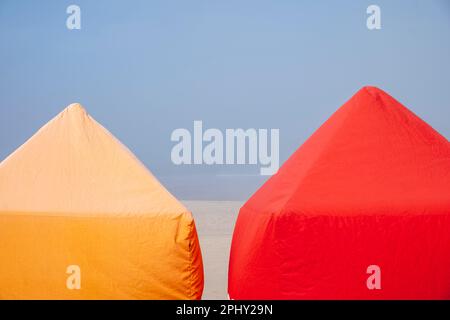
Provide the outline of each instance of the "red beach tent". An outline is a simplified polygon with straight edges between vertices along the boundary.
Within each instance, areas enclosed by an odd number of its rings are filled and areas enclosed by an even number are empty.
[[[231,299],[450,299],[450,145],[448,140],[389,95],[376,87],[364,87],[330,117],[241,208],[234,231],[230,257],[228,290]]]

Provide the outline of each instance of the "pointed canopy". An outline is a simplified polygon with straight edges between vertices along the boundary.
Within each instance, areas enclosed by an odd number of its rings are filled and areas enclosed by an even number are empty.
[[[0,299],[200,299],[203,288],[203,270],[200,248],[192,214],[169,193],[145,167],[118,141],[104,128],[88,115],[79,104],[72,104],[42,128],[23,145],[0,164]],[[78,288],[71,288],[69,275],[74,269],[81,273],[81,283]]]
[[[450,299],[450,285],[450,185],[450,144],[446,139],[389,95],[375,87],[364,87],[330,117],[242,207],[235,225],[230,255],[229,276],[229,294],[231,299]],[[371,290],[368,272],[374,267],[381,268],[381,290]]]
[[[376,87],[364,87],[330,117],[286,162],[274,176],[255,193],[245,206],[272,213],[283,212],[300,212],[306,214],[335,213],[339,215],[387,212],[392,214],[403,213],[449,212],[450,204],[450,144],[444,137],[389,95]]]
[[[131,214],[175,214],[187,211],[157,180],[131,152],[103,127],[87,114],[81,104],[71,104],[42,128],[23,145],[0,164],[0,212],[44,212],[48,214],[54,213],[99,214],[115,213],[123,215]]]

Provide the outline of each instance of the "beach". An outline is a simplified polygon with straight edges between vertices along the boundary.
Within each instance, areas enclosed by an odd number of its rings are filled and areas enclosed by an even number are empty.
[[[240,208],[244,203],[240,201],[198,201],[186,200],[182,203],[193,213],[201,247],[204,269],[205,278],[204,289],[202,299],[208,300],[215,299],[227,299],[227,287],[228,265],[231,241],[234,225]]]

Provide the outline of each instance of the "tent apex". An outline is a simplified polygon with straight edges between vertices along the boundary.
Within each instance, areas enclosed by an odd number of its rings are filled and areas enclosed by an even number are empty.
[[[86,115],[87,113],[84,107],[79,103],[72,103],[66,107],[64,111],[70,114],[75,114]]]
[[[380,97],[388,95],[386,92],[379,88],[375,86],[365,86],[361,88],[360,92],[364,92],[372,97],[376,99],[379,99]]]

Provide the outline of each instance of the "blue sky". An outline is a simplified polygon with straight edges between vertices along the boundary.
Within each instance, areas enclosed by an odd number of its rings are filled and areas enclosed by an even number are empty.
[[[387,91],[430,124],[448,139],[450,135],[450,6],[447,0],[425,1],[410,0],[384,1],[166,1],[60,1],[0,0],[0,159],[4,158],[19,146],[40,127],[70,103],[79,102],[101,123],[129,147],[177,197],[195,199],[246,199],[267,178],[258,176],[259,166],[176,166],[171,162],[170,153],[174,143],[170,141],[171,132],[178,127],[192,129],[194,120],[202,120],[205,128],[280,128],[280,157],[283,162],[343,103],[363,85],[375,85]],[[366,28],[366,9],[371,3],[381,7],[382,30],[370,31]],[[66,29],[66,7],[71,4],[80,5],[82,30]]]

